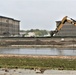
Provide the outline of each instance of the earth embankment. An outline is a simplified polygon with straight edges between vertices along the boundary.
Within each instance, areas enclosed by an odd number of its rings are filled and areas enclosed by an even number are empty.
[[[63,41],[62,38],[0,38],[0,46],[3,47],[3,46],[8,47],[8,46],[12,47],[16,46],[15,47],[17,46],[20,47],[24,46],[22,47],[36,47],[34,46],[41,47],[76,47],[76,38],[63,38]]]

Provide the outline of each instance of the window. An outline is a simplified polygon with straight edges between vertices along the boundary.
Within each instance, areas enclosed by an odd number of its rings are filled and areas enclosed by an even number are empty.
[[[8,23],[9,21],[7,18],[6,22]]]

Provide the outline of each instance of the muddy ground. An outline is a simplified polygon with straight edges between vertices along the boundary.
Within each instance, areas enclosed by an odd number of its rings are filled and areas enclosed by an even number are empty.
[[[13,54],[0,54],[0,57],[12,57],[25,58],[32,58],[30,57],[35,58],[53,58],[66,59],[76,59],[76,56],[55,56],[43,55],[23,55],[15,54],[17,55]]]

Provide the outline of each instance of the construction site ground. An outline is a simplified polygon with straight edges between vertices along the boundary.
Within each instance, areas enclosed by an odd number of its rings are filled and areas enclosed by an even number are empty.
[[[24,48],[29,47],[52,47],[67,48],[71,48],[75,47],[76,49],[76,38],[0,38],[0,48],[5,48],[3,47],[9,48],[7,47],[11,48],[10,47],[14,48],[18,47],[22,48],[20,47],[26,47]],[[0,68],[0,75],[31,75],[29,74],[34,75],[76,75],[76,71],[74,70],[51,70],[53,69],[49,70],[48,69],[43,72],[45,73],[40,73],[38,69],[37,73],[36,70],[24,69],[12,69],[4,68]],[[76,56],[43,56],[29,55],[14,55],[10,54],[12,55],[4,54],[0,54],[0,57],[23,57],[21,58],[25,57],[26,59],[26,57],[39,58],[52,58],[67,59],[76,59]]]

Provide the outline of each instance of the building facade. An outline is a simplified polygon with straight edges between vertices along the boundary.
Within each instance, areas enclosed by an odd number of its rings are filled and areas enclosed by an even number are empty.
[[[0,36],[10,36],[19,35],[20,27],[19,28],[20,22],[19,20],[15,20],[15,19],[2,16],[0,16]]]
[[[72,37],[76,36],[76,26],[67,22],[63,25],[63,26],[55,36],[59,36],[63,37],[64,35],[64,37],[71,36],[69,37],[73,36]],[[60,22],[61,21],[56,21],[56,26],[58,26]]]

